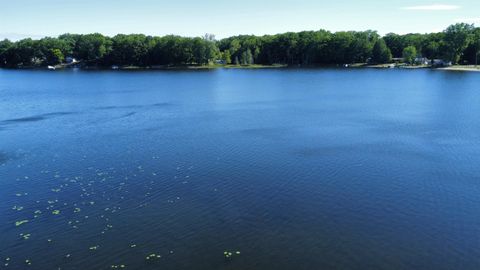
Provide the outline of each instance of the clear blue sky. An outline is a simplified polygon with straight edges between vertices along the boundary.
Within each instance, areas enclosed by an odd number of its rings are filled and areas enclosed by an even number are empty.
[[[152,35],[176,34],[187,36],[198,36],[208,33],[213,33],[219,38],[240,34],[272,34],[290,31],[314,30],[323,29],[332,31],[377,29],[381,35],[390,32],[400,33],[441,31],[449,25],[458,21],[464,21],[480,25],[480,0],[446,0],[440,1],[418,0],[337,0],[330,1],[312,0],[249,0],[237,1],[215,0],[51,0],[2,0],[0,4],[0,38],[16,39],[27,36],[37,37],[44,36],[54,36],[64,33],[87,33],[98,32],[108,35],[114,35],[118,33],[142,33]]]

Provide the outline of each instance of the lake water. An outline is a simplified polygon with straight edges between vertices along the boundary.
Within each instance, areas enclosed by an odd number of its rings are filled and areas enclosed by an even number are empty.
[[[0,70],[0,269],[121,269],[209,270],[358,269],[480,269],[480,74],[421,70],[318,69],[163,71],[120,72],[102,71],[61,71],[57,72]],[[234,253],[225,259],[224,251]]]

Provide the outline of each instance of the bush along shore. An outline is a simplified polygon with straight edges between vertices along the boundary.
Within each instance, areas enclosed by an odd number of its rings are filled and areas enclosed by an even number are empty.
[[[216,40],[215,36],[208,34],[203,37],[190,38],[171,35],[162,37],[148,36],[142,34],[118,35],[111,37],[96,33],[83,35],[73,34],[65,34],[55,38],[48,37],[37,40],[25,39],[14,42],[7,40],[0,41],[0,68],[39,68],[60,69],[65,68],[152,69],[208,69],[221,67],[226,68],[264,68],[328,66],[390,68],[394,67],[411,68],[440,67],[455,70],[478,70],[477,66],[480,52],[480,29],[471,24],[458,23],[439,33],[398,35],[391,33],[382,37],[374,31],[329,32],[324,30],[261,36],[245,35]]]

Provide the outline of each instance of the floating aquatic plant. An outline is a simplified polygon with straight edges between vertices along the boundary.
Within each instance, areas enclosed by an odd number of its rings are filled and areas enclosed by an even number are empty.
[[[161,258],[161,255],[160,255],[153,253],[149,255],[146,257],[146,260],[149,260]]]
[[[25,207],[19,206],[14,205],[16,206],[12,207],[12,210],[22,211],[24,208]]]
[[[60,214],[60,210],[53,210],[52,213],[54,215],[59,215]]]
[[[29,222],[29,220],[20,220],[22,221],[17,221],[15,222],[15,226],[17,226],[17,227]]]
[[[25,234],[21,233],[20,235],[24,240],[28,240],[30,238],[31,234]]]
[[[231,258],[235,255],[239,255],[242,253],[239,251],[234,252],[228,251],[224,251],[224,255],[226,259],[230,259]]]

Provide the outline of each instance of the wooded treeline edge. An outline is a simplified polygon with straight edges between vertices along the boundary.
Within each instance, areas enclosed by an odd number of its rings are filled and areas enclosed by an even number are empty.
[[[450,26],[441,33],[399,35],[391,33],[382,37],[375,31],[365,31],[331,32],[324,30],[261,36],[245,35],[227,38],[217,41],[213,35],[193,38],[170,35],[162,37],[147,36],[142,34],[120,35],[109,37],[99,34],[65,34],[55,38],[47,37],[39,40],[25,39],[14,42],[7,40],[0,41],[0,66],[13,68],[55,65],[70,62],[74,59],[87,66],[108,67],[114,65],[147,67],[177,65],[206,65],[215,63],[243,65],[259,64],[264,65],[282,64],[287,65],[319,65],[365,63],[380,64],[392,62],[392,58],[402,58],[405,62],[413,64],[417,58],[440,59],[456,64],[477,64],[480,50],[480,29],[471,24],[460,23]]]

